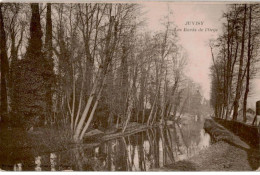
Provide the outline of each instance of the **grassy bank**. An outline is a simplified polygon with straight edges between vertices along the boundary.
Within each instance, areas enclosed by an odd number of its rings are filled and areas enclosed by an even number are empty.
[[[250,171],[258,169],[260,165],[260,155],[259,150],[252,149],[244,142],[238,137],[233,134],[223,127],[210,119],[206,119],[204,126],[205,130],[210,134],[213,141],[213,144],[208,148],[203,150],[198,154],[187,161],[180,161],[170,165],[166,166],[159,170],[170,171]]]
[[[71,133],[67,129],[61,128],[53,128],[47,127],[37,128],[31,132],[26,131],[22,128],[16,127],[1,127],[0,134],[0,158],[1,166],[13,166],[13,164],[21,162],[25,159],[48,153],[55,151],[59,151],[69,149],[76,145],[72,141],[71,137]]]

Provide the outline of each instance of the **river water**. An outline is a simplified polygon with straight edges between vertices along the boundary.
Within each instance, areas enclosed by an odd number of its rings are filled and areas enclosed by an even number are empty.
[[[170,124],[167,126],[150,129],[128,136],[110,140],[91,148],[86,148],[82,147],[70,150],[42,155],[35,157],[27,158],[21,162],[17,162],[10,170],[20,171],[24,170],[29,171],[66,171],[70,170],[79,171],[148,171],[180,160],[184,160],[189,158],[196,154],[199,154],[199,151],[209,146],[211,141],[209,135],[204,131],[203,126],[204,120],[199,120],[195,118],[190,118],[188,119],[182,119],[182,122],[178,124],[174,123]]]

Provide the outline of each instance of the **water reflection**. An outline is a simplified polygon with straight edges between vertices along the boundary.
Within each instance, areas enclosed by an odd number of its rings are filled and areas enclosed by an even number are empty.
[[[57,159],[56,161],[56,159],[57,157],[55,153],[51,153],[50,156],[50,157],[51,171],[55,171],[56,169],[55,168]]]
[[[42,170],[41,165],[41,156],[37,156],[35,159],[35,165],[36,163],[35,171],[41,171]]]
[[[14,166],[14,171],[22,171],[22,164],[20,163],[16,164]]]
[[[26,170],[33,170],[40,171],[44,170],[53,171],[69,170],[86,171],[146,171],[166,165],[181,160],[186,159],[198,153],[202,149],[210,145],[210,137],[202,128],[202,123],[193,122],[187,123],[183,122],[181,127],[179,124],[174,123],[170,125],[151,129],[132,135],[108,141],[101,144],[97,147],[91,149],[82,147],[68,151],[39,156],[34,158],[34,169],[27,167]],[[22,164],[19,163],[14,166],[14,171],[22,171]]]

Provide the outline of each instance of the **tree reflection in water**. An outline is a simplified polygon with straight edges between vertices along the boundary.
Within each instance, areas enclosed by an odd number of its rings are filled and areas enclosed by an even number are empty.
[[[56,153],[52,153],[48,155],[44,155],[34,158],[35,165],[33,170],[39,171],[44,170],[66,170],[89,171],[146,171],[179,161],[190,157],[197,153],[199,150],[208,146],[210,142],[210,136],[202,130],[203,125],[195,122],[180,126],[179,124],[175,124],[146,130],[129,136],[123,137],[105,142],[94,148],[90,149],[83,146],[67,151]],[[14,170],[21,171],[22,169],[22,163],[14,165]]]
[[[16,164],[14,166],[14,171],[22,171],[22,164],[20,163]]]

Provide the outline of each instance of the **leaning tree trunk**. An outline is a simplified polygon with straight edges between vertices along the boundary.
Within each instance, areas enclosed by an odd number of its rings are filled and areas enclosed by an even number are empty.
[[[123,127],[122,129],[122,133],[124,133],[126,129],[131,117],[134,104],[133,91],[132,93],[133,89],[130,90],[129,98],[129,102],[128,107],[126,113],[126,117],[127,117]]]

